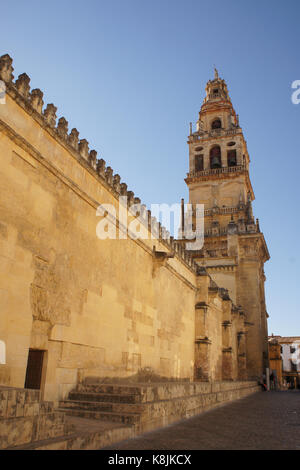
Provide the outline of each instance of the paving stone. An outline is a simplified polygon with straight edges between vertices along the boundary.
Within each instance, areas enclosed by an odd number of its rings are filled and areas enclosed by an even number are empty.
[[[258,393],[206,412],[200,415],[152,432],[146,433],[136,438],[124,441],[107,448],[117,450],[206,450],[252,450],[256,449],[261,450],[300,450],[300,391],[286,391],[284,392],[274,392]]]

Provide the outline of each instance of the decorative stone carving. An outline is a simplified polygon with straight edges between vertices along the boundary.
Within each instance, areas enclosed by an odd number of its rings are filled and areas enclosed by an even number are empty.
[[[12,66],[13,61],[11,57],[7,54],[6,54],[0,57],[0,79],[4,81],[5,82],[12,82],[13,78],[14,78],[13,74],[13,70],[14,70]]]
[[[127,196],[127,184],[125,183],[121,183],[120,186],[120,194],[123,196]]]
[[[127,191],[127,199],[128,197],[127,201],[129,207],[130,206],[134,203],[134,192],[132,191]]]
[[[106,164],[105,160],[101,159],[97,161],[97,167],[96,167],[98,175],[102,177],[103,179],[105,176],[105,170]]]
[[[257,231],[259,234],[260,230],[259,219],[257,217],[256,221],[256,225]]]
[[[113,182],[113,170],[109,165],[106,169],[105,176],[107,183],[111,186]]]
[[[212,227],[211,231],[212,235],[219,235],[220,231],[220,226],[219,221],[216,220],[212,222]]]
[[[140,207],[140,215],[142,219],[146,220],[147,214],[147,208],[145,204],[141,204]]]
[[[25,73],[24,73],[20,75],[16,81],[15,85],[19,93],[26,99],[28,98],[30,90],[30,77]]]
[[[59,136],[63,139],[67,139],[68,131],[68,123],[64,117],[61,117],[58,122],[57,128],[57,132]]]
[[[47,106],[45,110],[44,111],[44,116],[46,121],[49,126],[50,127],[54,128],[56,124],[56,115],[57,107],[56,107],[52,104],[47,104]]]
[[[97,151],[95,150],[91,150],[89,154],[88,160],[92,168],[94,168],[96,171],[97,163]]]
[[[228,225],[227,230],[228,235],[232,235],[237,233],[237,226],[233,219],[233,217],[232,217]]]
[[[114,190],[118,193],[120,193],[120,181],[121,179],[119,174],[115,174],[113,178],[113,186]]]
[[[88,142],[86,139],[82,139],[79,141],[78,148],[79,152],[81,157],[85,159],[86,160],[88,160],[89,153],[89,149]]]
[[[246,231],[245,220],[242,218],[238,220],[238,232],[240,233],[244,233]]]
[[[30,101],[32,106],[37,112],[41,114],[44,102],[43,99],[43,92],[39,89],[33,89],[31,92],[30,97]]]
[[[250,192],[248,192],[247,197],[247,206],[246,210],[247,218],[247,224],[254,224],[253,210],[252,207],[251,195]]]
[[[78,143],[79,133],[77,129],[75,128],[73,128],[70,133],[68,137],[68,143],[76,150],[78,150]]]

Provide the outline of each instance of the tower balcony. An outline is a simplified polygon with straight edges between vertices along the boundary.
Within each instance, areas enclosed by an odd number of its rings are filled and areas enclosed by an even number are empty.
[[[221,98],[223,97],[220,92],[215,92],[217,93],[209,93],[207,97],[207,101],[209,100],[213,100],[216,99]]]
[[[218,129],[213,129],[209,131],[199,130],[199,131],[192,134],[188,137],[188,143],[193,143],[198,142],[201,140],[212,138],[234,136],[241,133],[242,131],[240,127],[231,127],[233,128],[225,129],[222,128]]]
[[[187,174],[187,178],[185,179],[186,183],[190,183],[194,180],[205,178],[212,176],[222,177],[223,175],[226,176],[234,175],[235,174],[245,173],[249,172],[246,165],[236,165],[238,166],[225,167],[210,169],[206,169],[199,171],[193,170],[188,173]]]

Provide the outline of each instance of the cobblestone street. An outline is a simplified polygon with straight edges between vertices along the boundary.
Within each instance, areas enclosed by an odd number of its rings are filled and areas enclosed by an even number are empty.
[[[165,428],[144,434],[134,439],[124,441],[109,448],[117,450],[192,450],[196,449],[203,450],[236,450],[249,449],[270,450],[281,449],[300,450],[300,391],[288,391],[284,392],[261,392],[208,412]]]

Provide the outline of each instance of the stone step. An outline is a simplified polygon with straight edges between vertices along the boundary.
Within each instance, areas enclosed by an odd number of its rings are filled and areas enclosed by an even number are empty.
[[[122,413],[135,413],[139,414],[143,413],[145,409],[145,405],[140,404],[124,403],[116,403],[89,401],[77,400],[73,400],[67,399],[69,400],[64,400],[59,402],[60,408],[77,409],[92,411],[100,411]]]
[[[79,384],[77,387],[76,392],[93,393],[98,393],[112,395],[141,395],[144,387],[133,385],[107,384],[89,383],[87,384]]]
[[[141,414],[137,413],[132,413],[128,412],[124,413],[120,413],[111,411],[91,411],[84,409],[66,408],[62,407],[58,410],[64,412],[69,416],[75,416],[88,419],[101,420],[121,423],[129,425],[135,425],[140,423],[141,418]]]
[[[99,393],[92,392],[74,391],[69,393],[69,400],[77,400],[101,402],[118,403],[141,403],[141,394],[110,394],[98,392]]]
[[[72,392],[91,393],[99,393],[113,396],[132,395],[136,395],[140,397],[134,399],[140,403],[153,402],[160,400],[169,400],[174,398],[187,397],[204,393],[212,393],[224,388],[224,383],[219,383],[199,382],[195,383],[174,381],[174,382],[137,383],[133,384],[129,383],[124,384],[116,383],[99,383],[90,380],[78,385],[76,390]],[[228,383],[228,390],[232,386]]]

